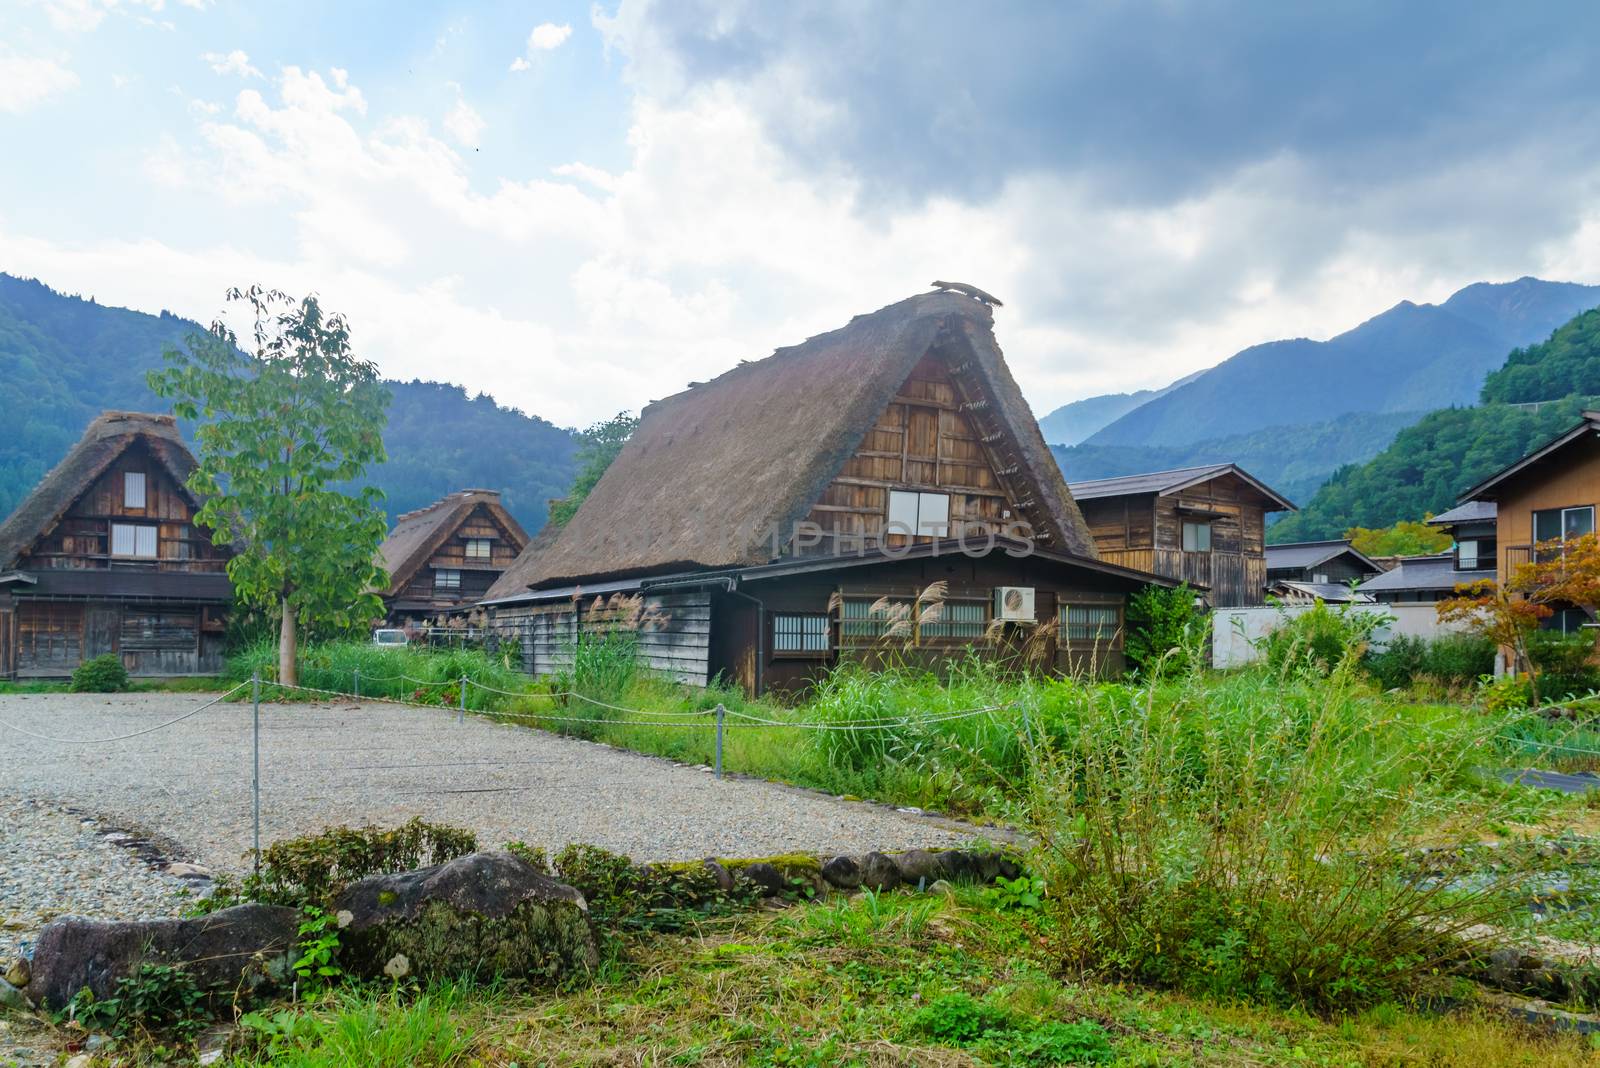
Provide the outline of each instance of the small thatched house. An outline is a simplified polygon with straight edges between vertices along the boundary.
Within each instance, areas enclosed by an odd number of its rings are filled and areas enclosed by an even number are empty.
[[[539,538],[488,592],[491,628],[521,641],[527,670],[546,674],[568,662],[578,634],[597,628],[633,624],[646,662],[684,681],[703,683],[721,675],[754,692],[799,686],[845,656],[893,653],[932,661],[971,648],[986,656],[1039,656],[1061,670],[1121,664],[1124,598],[1144,583],[1167,581],[1103,561],[995,341],[991,308],[964,295],[939,293],[913,297],[645,407],[636,433],[566,527]]]
[[[220,669],[225,615],[231,592],[225,569],[227,554],[191,521],[202,503],[183,485],[196,465],[171,416],[109,411],[94,419],[81,439],[0,527],[0,676],[11,678],[68,676],[82,661],[106,653],[118,653],[132,675],[163,676],[212,673]]]
[[[379,550],[379,564],[389,576],[389,585],[379,592],[385,602],[387,619],[394,624],[422,620],[482,600],[491,586],[516,559],[530,540],[522,527],[502,505],[499,492],[487,489],[467,489],[449,495],[427,507],[401,515]]]

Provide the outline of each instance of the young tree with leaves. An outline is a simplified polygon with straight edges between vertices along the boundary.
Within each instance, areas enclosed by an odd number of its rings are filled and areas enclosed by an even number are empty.
[[[567,497],[551,502],[549,520],[557,526],[564,526],[572,517],[618,455],[639,424],[638,418],[622,411],[610,419],[593,425],[578,434],[580,444],[576,457],[579,468]]]
[[[1512,673],[1525,671],[1529,676],[1534,705],[1539,702],[1536,675],[1529,653],[1528,638],[1552,612],[1548,605],[1525,598],[1509,585],[1502,587],[1493,581],[1485,579],[1457,586],[1453,597],[1441,601],[1435,606],[1438,622],[1457,625],[1488,638],[1501,648],[1512,651]]]
[[[242,352],[235,334],[221,321],[188,339],[188,351],[166,350],[167,369],[149,374],[150,387],[171,400],[177,416],[197,421],[198,465],[187,484],[208,500],[195,519],[236,551],[227,567],[237,600],[279,614],[279,681],[297,685],[297,627],[356,628],[381,615],[381,602],[373,592],[386,578],[373,559],[387,531],[381,492],[369,486],[351,495],[332,487],[361,479],[370,466],[384,462],[383,432],[389,395],[379,381],[376,365],[352,355],[348,322],[339,314],[325,312],[315,296],[297,300],[277,291],[256,286],[228,291],[228,302],[247,306],[253,318],[253,352]]]
[[[1422,521],[1401,520],[1388,527],[1378,528],[1352,527],[1345,531],[1345,536],[1356,550],[1366,555],[1376,557],[1428,555],[1446,551],[1452,546],[1452,539],[1447,533]]]

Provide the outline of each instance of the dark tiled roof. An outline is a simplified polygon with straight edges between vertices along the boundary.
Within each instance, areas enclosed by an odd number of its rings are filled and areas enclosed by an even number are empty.
[[[1363,566],[1375,574],[1383,569],[1378,564],[1353,548],[1348,540],[1335,540],[1268,545],[1265,549],[1266,566],[1269,571],[1279,569],[1304,569],[1311,568],[1342,555],[1351,555]]]
[[[1296,595],[1305,599],[1317,599],[1327,603],[1371,602],[1372,598],[1359,590],[1353,591],[1347,584],[1306,582],[1293,580],[1279,580],[1270,584],[1271,589],[1278,594],[1292,598]]]
[[[1454,566],[1454,553],[1402,558],[1394,568],[1361,584],[1359,588],[1362,592],[1373,593],[1420,590],[1449,590],[1460,584],[1495,578],[1495,570],[1457,571]]]
[[[1225,474],[1233,474],[1255,487],[1265,496],[1279,504],[1282,510],[1295,510],[1295,505],[1233,463],[1219,463],[1069,483],[1068,487],[1075,500],[1080,500],[1144,494],[1167,494],[1207,481]]]
[[[1437,525],[1448,525],[1461,523],[1494,521],[1497,517],[1497,502],[1490,500],[1472,500],[1432,517],[1427,523]]]

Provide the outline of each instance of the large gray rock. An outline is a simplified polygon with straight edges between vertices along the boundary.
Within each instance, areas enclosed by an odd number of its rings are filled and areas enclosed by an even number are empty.
[[[102,921],[73,917],[56,920],[45,927],[35,948],[27,994],[36,1004],[58,1009],[86,986],[98,999],[112,994],[118,981],[136,971],[144,963],[182,965],[200,986],[229,992],[284,978],[301,917],[296,909],[248,903],[195,918],[140,921]]]
[[[912,886],[922,888],[946,876],[946,869],[940,858],[925,850],[914,849],[891,856],[902,882]]]
[[[486,851],[413,872],[370,877],[353,884],[336,897],[331,908],[346,924],[340,932],[339,964],[347,973],[366,978],[412,974],[424,979],[465,975],[511,977],[554,981],[594,970],[599,960],[586,902],[579,891],[551,878],[511,853]]]
[[[861,884],[862,873],[860,864],[850,855],[838,855],[824,862],[821,867],[821,876],[833,887],[845,890],[857,889]]]
[[[870,852],[860,859],[859,863],[861,875],[860,885],[865,888],[880,891],[895,888],[901,881],[898,867],[891,858],[880,852]]]

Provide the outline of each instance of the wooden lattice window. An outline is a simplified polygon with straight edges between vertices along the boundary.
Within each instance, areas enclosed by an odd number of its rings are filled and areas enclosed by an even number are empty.
[[[180,612],[136,609],[127,609],[122,616],[120,631],[120,649],[125,652],[168,650],[192,650],[196,648],[198,632],[198,616],[193,612]]]
[[[911,607],[910,600],[887,601],[877,598],[845,598],[841,606],[841,624],[840,631],[842,644],[868,644],[886,637],[891,627],[897,622],[907,618]]]
[[[17,624],[17,650],[19,667],[46,665],[75,665],[82,660],[83,623],[83,608],[78,605],[54,604],[30,604],[19,606]]]
[[[490,560],[492,553],[492,540],[488,538],[467,538],[465,544],[465,557],[470,560]]]
[[[150,525],[114,523],[111,527],[110,550],[112,556],[140,559],[155,559],[158,554],[158,528]]]
[[[1119,630],[1119,609],[1113,605],[1062,605],[1059,609],[1060,640],[1067,644],[1095,643],[1106,644],[1114,640]]]
[[[831,643],[830,620],[825,613],[774,613],[773,618],[773,650],[776,655],[816,655],[829,653]]]
[[[434,585],[437,590],[448,590],[455,591],[461,589],[461,572],[457,569],[436,569],[434,573]]]
[[[926,639],[976,640],[983,637],[988,623],[988,604],[983,601],[947,601],[941,607],[938,618],[924,622],[920,627],[920,635]]]

